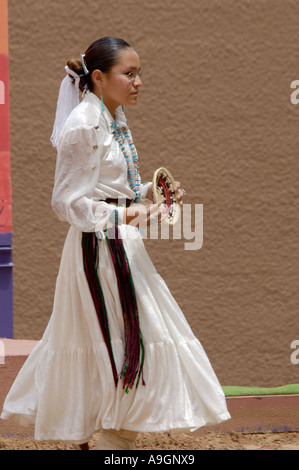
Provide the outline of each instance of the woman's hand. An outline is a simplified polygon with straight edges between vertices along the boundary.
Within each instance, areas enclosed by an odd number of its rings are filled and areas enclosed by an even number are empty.
[[[148,226],[152,223],[160,223],[167,217],[167,213],[165,213],[165,207],[163,203],[159,202],[160,203],[146,204],[147,205],[139,204],[133,204],[127,208],[125,212],[126,218],[125,222],[127,225],[131,225],[135,226],[139,228],[144,228]],[[186,193],[181,187],[181,183],[177,181],[175,182],[174,191],[176,194],[176,199],[180,206],[183,206],[183,198]],[[151,200],[153,199],[152,186],[150,184],[146,197],[147,199]]]
[[[149,201],[153,201],[153,195],[152,184],[150,184],[147,192],[146,199],[151,200]]]
[[[152,223],[161,223],[167,215],[163,213],[165,210],[163,203],[159,202],[158,204],[150,204],[146,205],[140,204],[133,204],[126,209],[126,218],[125,222],[127,225],[131,225],[135,226],[139,228],[144,228],[148,226]]]
[[[178,194],[176,194],[176,199],[180,206],[183,206],[183,198],[186,193],[186,191],[185,190],[181,188],[181,183],[177,181],[176,180],[174,188],[174,192]],[[150,184],[147,194],[147,199],[152,200],[153,200],[152,184],[151,186]]]
[[[186,193],[184,189],[181,188],[181,183],[177,181],[176,180],[174,188],[174,192],[178,194],[176,194],[176,199],[180,206],[183,206],[183,198]]]

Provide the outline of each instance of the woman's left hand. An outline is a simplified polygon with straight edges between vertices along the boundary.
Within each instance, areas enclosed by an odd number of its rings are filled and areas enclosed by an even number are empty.
[[[185,190],[181,188],[181,183],[177,181],[176,180],[174,188],[174,192],[178,194],[176,194],[176,199],[180,206],[183,206],[183,198],[186,193],[186,191]],[[153,198],[152,185],[150,185],[147,195],[147,199],[152,200]]]
[[[176,194],[176,199],[180,206],[183,206],[183,198],[186,193],[186,191],[182,188],[181,187],[181,183],[177,181],[176,180],[174,188],[174,192],[178,194]]]

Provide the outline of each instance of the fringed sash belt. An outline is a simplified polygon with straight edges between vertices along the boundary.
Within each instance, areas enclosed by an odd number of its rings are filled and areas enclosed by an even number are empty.
[[[115,385],[117,386],[119,378],[123,378],[123,387],[127,393],[133,386],[136,379],[136,388],[138,386],[142,372],[144,360],[144,348],[142,336],[139,324],[139,320],[135,290],[129,264],[117,224],[105,231],[105,238],[109,248],[115,271],[123,314],[125,339],[125,355],[123,365],[120,374],[117,373],[110,336],[108,319],[103,292],[102,291],[97,269],[98,261],[98,243],[100,243],[94,232],[83,232],[82,238],[83,261],[85,273],[103,336],[108,352],[112,369]],[[112,200],[110,199],[105,202],[118,204],[118,200]],[[126,205],[130,205],[131,201],[126,201]],[[142,376],[142,382],[144,386],[145,384]]]

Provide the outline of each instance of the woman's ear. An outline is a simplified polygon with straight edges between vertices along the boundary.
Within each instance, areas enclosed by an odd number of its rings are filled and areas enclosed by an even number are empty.
[[[99,70],[97,69],[93,71],[91,75],[92,83],[93,81],[94,86],[98,87],[102,87],[103,79],[103,73]]]

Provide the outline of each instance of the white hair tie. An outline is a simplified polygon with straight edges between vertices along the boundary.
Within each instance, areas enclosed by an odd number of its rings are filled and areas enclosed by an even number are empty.
[[[65,68],[66,74],[65,78],[62,80],[59,92],[56,111],[55,120],[52,133],[50,140],[53,146],[53,147],[57,147],[63,126],[67,118],[71,112],[79,103],[79,90],[80,78],[82,77],[67,66]]]

